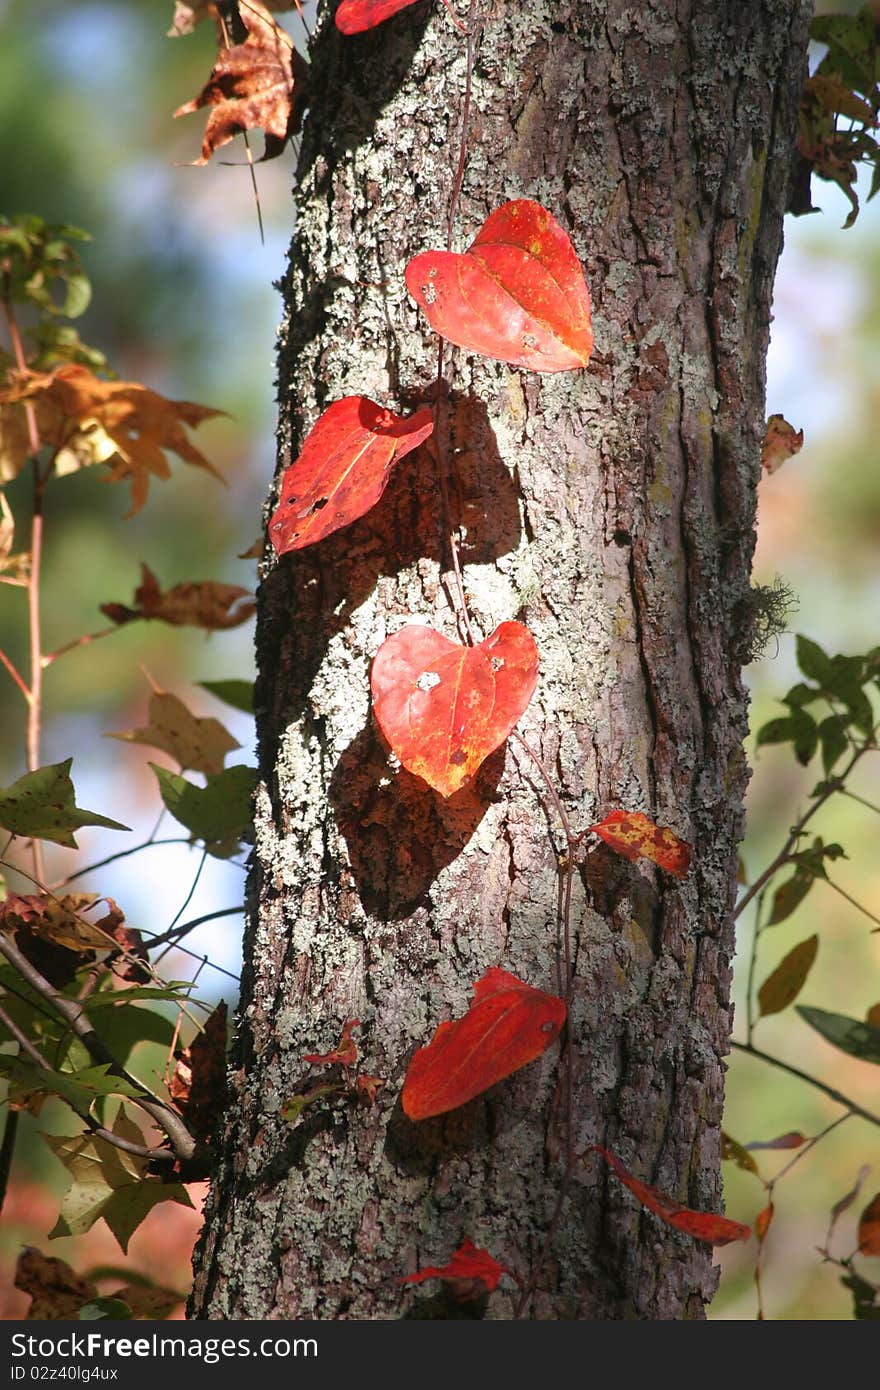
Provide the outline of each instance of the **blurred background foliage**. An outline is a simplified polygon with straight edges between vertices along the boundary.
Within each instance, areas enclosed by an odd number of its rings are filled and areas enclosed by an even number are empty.
[[[126,522],[127,490],[107,487],[93,469],[60,481],[48,493],[45,606],[48,649],[103,626],[99,603],[130,600],[145,559],[165,585],[198,578],[252,585],[255,563],[237,558],[260,534],[261,508],[273,470],[275,291],[289,237],[293,154],[257,169],[267,244],[261,245],[247,168],[183,166],[198,155],[203,123],[196,115],[173,121],[170,113],[202,87],[214,57],[211,25],[170,41],[171,0],[0,0],[0,127],[4,132],[3,211],[80,225],[95,237],[81,249],[95,294],[79,332],[106,353],[120,377],[230,413],[201,427],[194,440],[223,472],[227,487],[175,461],[172,481],[155,484],[144,512]],[[761,483],[755,584],[783,577],[798,599],[790,624],[834,652],[860,652],[880,642],[880,237],[880,198],[866,206],[852,231],[840,230],[849,206],[838,190],[814,181],[815,216],[788,221],[775,301],[767,406],[806,431],[803,452]],[[147,750],[101,740],[102,732],[143,724],[149,687],[143,670],[202,714],[219,716],[244,745],[234,760],[252,761],[252,723],[194,687],[197,680],[252,677],[251,627],[215,634],[137,623],[105,641],[81,647],[47,672],[44,763],[72,754],[79,803],[149,832],[159,807]],[[849,1190],[862,1163],[874,1164],[864,1193],[872,1195],[880,1167],[880,1133],[851,1118],[804,1159],[776,1192],[777,1214],[767,1242],[765,1301],[769,1318],[848,1318],[852,1301],[817,1255],[832,1204]],[[155,1271],[185,1290],[198,1215],[167,1204],[147,1218],[124,1262],[102,1223],[78,1242],[45,1240],[57,1212],[60,1170],[40,1144],[24,1146],[0,1242],[2,1270],[9,1271],[23,1242],[84,1267],[105,1263]],[[802,1001],[859,1018],[880,998],[880,938],[865,918],[820,883],[794,915],[763,938],[756,980],[762,981],[792,945],[818,931],[821,949]],[[730,1065],[726,1128],[741,1144],[796,1129],[814,1134],[841,1112],[819,1092],[734,1052]],[[753,880],[779,847],[820,772],[797,767],[788,748],[752,746],[745,867]],[[179,846],[124,859],[85,885],[116,897],[134,925],[162,931],[187,895],[200,855]],[[756,1042],[870,1105],[878,1070],[832,1050],[789,1010],[759,1024]],[[833,875],[849,893],[880,915],[878,821],[867,809],[837,797],[816,826],[849,852]],[[781,711],[775,702],[796,679],[793,635],[784,633],[749,670],[755,728]],[[722,1251],[723,1276],[713,1318],[754,1318],[754,1243]],[[12,781],[24,767],[21,698],[5,679],[0,685],[0,783]],[[189,912],[207,912],[242,901],[242,869],[211,860]],[[232,916],[208,925],[189,945],[229,971],[237,970],[241,920]],[[724,1164],[729,1215],[752,1223],[765,1198],[755,1178]],[[1,587],[0,618],[4,646],[25,666],[26,638],[22,591]],[[81,834],[84,864],[120,849],[120,836],[90,830]],[[199,981],[201,997],[234,999],[234,981],[205,967]],[[742,923],[735,994],[741,1020],[751,917]],[[867,759],[853,790],[879,802],[877,766]],[[29,489],[13,484],[8,493],[25,543]],[[859,1202],[841,1223],[841,1254],[851,1253]],[[13,1292],[0,1302],[0,1316],[20,1316],[28,1299]],[[177,956],[162,965],[170,978],[192,973],[193,963]],[[758,1155],[768,1178],[792,1155]],[[59,875],[71,868],[64,850],[49,860]],[[239,141],[221,153],[243,166]],[[820,13],[859,8],[837,2],[816,7]]]

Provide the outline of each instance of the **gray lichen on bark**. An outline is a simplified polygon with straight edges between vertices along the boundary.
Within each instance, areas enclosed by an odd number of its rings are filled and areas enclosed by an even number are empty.
[[[527,621],[541,650],[541,682],[521,725],[552,771],[577,830],[617,806],[644,810],[694,845],[693,870],[683,883],[594,847],[576,876],[573,918],[577,980],[570,1018],[574,1050],[575,1152],[604,1142],[640,1176],[693,1206],[718,1210],[723,1061],[730,1034],[731,909],[745,778],[746,698],[740,675],[764,406],[764,361],[810,7],[802,0],[538,1],[488,4],[474,71],[474,99],[455,249],[464,249],[489,211],[509,197],[535,197],[570,230],[593,293],[597,356],[587,371],[539,377],[457,351],[441,416],[470,608],[482,636],[506,618]],[[403,461],[376,510],[319,546],[265,565],[258,623],[260,770],[245,971],[227,1132],[197,1260],[196,1316],[360,1318],[455,1315],[441,1300],[420,1303],[393,1281],[420,1263],[441,1263],[466,1235],[525,1276],[551,1222],[563,1165],[562,1092],[555,1050],[452,1115],[412,1125],[397,1098],[409,1056],[442,1020],[465,1012],[474,980],[497,963],[538,987],[557,987],[555,830],[529,766],[511,746],[490,757],[473,786],[447,802],[392,766],[369,713],[369,663],[385,635],[414,619],[456,636],[438,485],[423,450]],[[363,394],[399,410],[431,400],[437,346],[406,293],[401,269],[414,253],[441,244],[460,131],[466,45],[443,11],[416,6],[364,38],[344,40],[325,19],[316,38],[279,345],[279,471],[323,408],[344,394]],[[698,1318],[716,1285],[708,1249],[646,1217],[593,1157],[579,1161],[530,1313],[539,1318]],[[309,1077],[301,1054],[331,1047],[345,1018],[358,1017],[365,1069],[388,1079],[376,1105],[316,1105],[290,1127],[279,1110]],[[481,1314],[510,1318],[515,1300],[503,1283]]]

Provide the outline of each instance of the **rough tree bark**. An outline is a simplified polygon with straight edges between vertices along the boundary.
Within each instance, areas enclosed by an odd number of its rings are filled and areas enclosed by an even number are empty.
[[[733,936],[730,918],[747,767],[743,752],[747,701],[739,673],[749,650],[750,574],[772,283],[780,246],[810,8],[806,0],[485,1],[455,248],[464,249],[488,212],[510,197],[542,201],[571,232],[593,293],[597,355],[589,370],[540,377],[455,351],[440,419],[471,609],[482,636],[510,617],[530,625],[542,656],[540,687],[521,725],[550,768],[577,830],[618,806],[644,810],[694,844],[693,868],[684,883],[593,848],[575,877],[574,1128],[578,1155],[594,1140],[612,1147],[637,1174],[697,1208],[720,1209],[719,1144]],[[369,662],[386,635],[413,618],[456,636],[437,478],[424,449],[403,462],[379,507],[316,548],[267,564],[260,597],[257,706],[261,772],[244,980],[228,1127],[200,1248],[192,1312],[201,1317],[350,1319],[455,1316],[440,1296],[418,1299],[393,1281],[422,1263],[443,1263],[465,1234],[524,1275],[536,1259],[555,1206],[564,1161],[558,1049],[448,1117],[412,1125],[398,1096],[408,1058],[442,1020],[465,1012],[474,980],[496,963],[551,991],[557,984],[555,821],[528,761],[510,744],[487,762],[474,788],[447,802],[390,765],[369,708]],[[432,399],[437,344],[405,292],[402,267],[415,252],[442,245],[461,129],[466,43],[442,9],[417,5],[363,38],[341,39],[322,12],[300,163],[279,361],[280,467],[289,462],[320,410],[344,394],[363,393],[398,410]],[[545,1318],[699,1318],[716,1285],[709,1249],[647,1217],[594,1157],[578,1162],[528,1317]],[[291,1128],[278,1111],[309,1075],[301,1054],[331,1047],[345,1018],[358,1017],[365,1068],[388,1079],[376,1106],[315,1105]],[[478,1314],[509,1319],[516,1299],[502,1285]]]

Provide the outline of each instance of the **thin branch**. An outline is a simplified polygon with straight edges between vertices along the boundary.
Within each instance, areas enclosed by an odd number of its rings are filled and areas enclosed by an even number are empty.
[[[140,1157],[166,1162],[173,1162],[176,1156],[169,1150],[144,1146],[117,1135],[103,1127],[89,1115],[77,1110],[72,1106],[75,1112],[86,1124],[90,1131],[115,1147]],[[34,1064],[43,1070],[53,1074],[54,1069],[31,1041],[0,1006],[0,1023],[7,1029]],[[0,1193],[0,1206],[2,1206],[2,1193]]]
[[[30,704],[31,698],[31,693],[25,681],[10,658],[2,648],[0,648],[0,662],[6,669],[20,690],[27,703]]]
[[[122,630],[120,624],[115,624],[88,634],[85,634],[66,643],[52,652],[42,656],[42,666],[45,670],[60,657],[73,650],[86,645],[113,634]]]
[[[860,795],[855,793],[844,787],[840,787],[840,793],[857,802],[874,812],[880,814],[880,806],[865,798]]]
[[[59,993],[26,958],[8,937],[0,936],[0,951],[55,1012],[65,1020],[96,1062],[107,1065],[112,1072],[126,1080],[141,1093],[131,1098],[152,1117],[168,1137],[178,1158],[188,1161],[196,1157],[197,1145],[180,1116],[145,1087],[142,1082],[128,1073],[95,1031],[81,1004]]]
[[[98,861],[74,871],[54,883],[51,888],[55,890],[66,887],[74,881],[123,858],[127,857],[150,847],[174,844],[190,844],[190,837],[182,836],[157,839],[150,838],[135,846],[115,852]]]
[[[840,789],[838,784],[846,779],[862,756],[869,750],[870,745],[862,744],[853,754],[842,774],[821,793],[793,826],[782,848],[770,864],[748,890],[737,904],[733,913],[733,919],[737,919],[778,870],[788,861],[806,825],[819,809],[834,793]]]
[[[163,933],[151,938],[149,944],[151,949],[171,941],[177,945],[180,938],[204,923],[226,917],[243,913],[245,909],[243,904],[207,913],[181,924],[170,927]]]
[[[732,1048],[765,1062],[807,1083],[820,1091],[852,1113],[880,1127],[880,1116],[866,1109],[836,1089],[796,1067],[756,1048],[751,1044],[731,1040]]]
[[[0,1212],[3,1207],[7,1193],[18,1130],[19,1112],[8,1109],[6,1117],[2,1145],[0,1145]]]
[[[879,927],[880,927],[880,918],[874,914],[860,903],[841,887],[826,875],[823,880],[821,877],[818,881],[823,881],[856,909]]]

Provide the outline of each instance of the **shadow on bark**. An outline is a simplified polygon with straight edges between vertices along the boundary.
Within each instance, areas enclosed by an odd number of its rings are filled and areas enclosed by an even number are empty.
[[[384,921],[408,918],[422,904],[440,871],[457,857],[474,833],[494,797],[505,762],[502,748],[485,761],[473,783],[447,799],[402,768],[395,773],[389,767],[387,749],[371,716],[369,721],[340,757],[330,783],[329,798],[346,845],[360,900],[369,915]]]
[[[275,733],[306,713],[313,683],[333,638],[348,628],[353,615],[375,589],[378,579],[401,573],[421,562],[427,601],[437,582],[424,567],[424,561],[446,567],[448,555],[435,466],[424,447],[405,457],[394,470],[380,502],[363,517],[314,546],[283,556],[261,585],[261,613],[269,616],[258,629],[260,679],[254,696],[258,707],[263,708],[263,691],[271,691],[276,704],[269,720],[259,720],[259,727],[270,732],[271,746],[261,749],[261,765],[269,772],[274,766],[277,751]],[[448,456],[451,524],[462,537],[461,556],[466,563],[492,563],[518,546],[521,528],[517,486],[500,454],[485,404],[472,396],[452,392],[444,411],[443,444]],[[425,396],[412,402],[413,409],[426,403]]]

